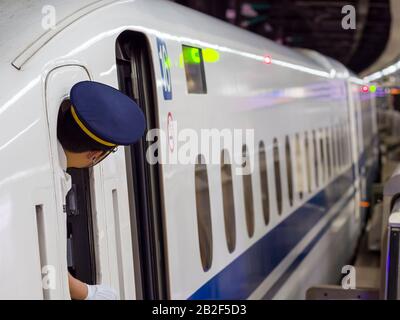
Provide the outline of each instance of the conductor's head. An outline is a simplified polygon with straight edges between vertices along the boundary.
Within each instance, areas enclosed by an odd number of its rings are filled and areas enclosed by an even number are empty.
[[[83,81],[74,85],[71,90],[68,105],[59,112],[57,127],[57,137],[63,148],[67,158],[67,166],[75,168],[87,168],[99,163],[111,153],[120,145],[131,145],[141,138],[145,129],[145,119],[141,110],[133,100],[119,91],[109,86],[99,83],[91,81]]]

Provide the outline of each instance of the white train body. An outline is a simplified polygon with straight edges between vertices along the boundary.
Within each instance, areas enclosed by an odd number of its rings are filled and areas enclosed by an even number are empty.
[[[132,207],[132,195],[144,192],[131,187],[130,163],[123,147],[90,172],[90,187],[97,282],[106,283],[116,288],[124,299],[159,297],[175,299],[220,299],[303,298],[307,287],[323,283],[336,283],[341,276],[341,268],[351,260],[362,226],[362,211],[358,204],[365,199],[365,187],[377,169],[377,134],[374,96],[360,92],[360,81],[353,77],[339,63],[316,54],[287,49],[263,38],[169,2],[160,0],[86,1],[53,1],[58,23],[53,29],[44,30],[42,9],[49,1],[8,1],[0,3],[0,83],[0,289],[0,299],[68,299],[66,246],[66,215],[62,210],[62,199],[59,178],[56,173],[57,161],[56,121],[59,106],[75,82],[90,79],[119,88],[116,49],[117,38],[126,31],[147,40],[152,76],[154,104],[150,110],[155,126],[167,132],[169,113],[178,123],[179,128],[206,129],[255,129],[254,170],[250,180],[255,229],[250,237],[245,203],[243,176],[232,175],[234,205],[235,245],[231,253],[227,246],[220,164],[207,165],[208,187],[212,227],[205,234],[211,242],[207,269],[201,256],[196,199],[195,165],[163,164],[158,167],[159,219],[149,217],[150,225],[157,221],[161,234],[152,235],[158,258],[145,256],[152,250],[137,253],[147,244],[140,241],[143,215]],[[180,63],[183,45],[218,52],[218,61],[203,62],[207,93],[190,95],[183,67]],[[264,222],[259,153],[260,140],[265,144],[268,182],[269,223]],[[280,171],[282,214],[278,213],[276,162]],[[141,277],[152,272],[138,270],[145,265],[150,270],[161,270],[164,276],[145,280]],[[288,164],[292,166],[293,204],[289,202]],[[274,138],[278,141],[279,161],[274,161]],[[49,290],[42,288],[49,276],[55,285]],[[290,142],[291,162],[285,150],[286,136]],[[160,48],[168,50],[168,63],[163,60]],[[272,64],[263,63],[265,55],[271,55]],[[306,132],[309,139],[308,156],[305,141]],[[318,138],[314,151],[313,130]],[[149,266],[145,259],[160,266]]]

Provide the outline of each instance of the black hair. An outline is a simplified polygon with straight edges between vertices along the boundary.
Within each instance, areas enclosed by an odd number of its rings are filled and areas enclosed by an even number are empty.
[[[70,152],[79,153],[90,151],[109,151],[113,148],[103,145],[97,142],[87,135],[79,126],[73,118],[71,111],[71,104],[69,100],[65,100],[62,104],[59,111],[57,125],[57,137],[59,141],[64,149]]]

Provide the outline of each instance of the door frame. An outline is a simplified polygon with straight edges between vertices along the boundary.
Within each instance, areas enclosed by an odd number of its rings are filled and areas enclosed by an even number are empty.
[[[135,270],[140,270],[140,275],[136,274],[137,297],[144,299],[169,299],[169,293],[167,240],[166,236],[162,176],[162,166],[158,164],[150,165],[146,160],[146,152],[150,143],[146,141],[147,131],[141,140],[126,149],[129,198],[131,215],[132,237],[134,252]],[[116,55],[119,89],[138,103],[145,115],[147,130],[155,129],[159,128],[158,110],[155,75],[150,43],[145,34],[136,31],[126,30],[119,35],[116,40]],[[136,78],[130,77],[128,84],[124,79],[124,63],[131,75],[135,74]]]

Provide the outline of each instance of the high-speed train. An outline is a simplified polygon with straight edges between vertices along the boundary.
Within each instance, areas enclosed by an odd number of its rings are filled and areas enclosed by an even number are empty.
[[[68,271],[86,283],[105,283],[116,289],[122,299],[304,299],[306,290],[312,286],[339,283],[343,266],[350,263],[363,227],[365,211],[360,204],[368,201],[366,186],[376,175],[378,168],[378,143],[374,95],[360,91],[363,82],[336,61],[311,51],[290,49],[226,23],[167,1],[157,0],[18,0],[2,0],[0,8],[0,299],[70,299],[67,279]],[[57,165],[57,116],[73,85],[81,80],[92,80],[115,87],[137,101],[146,115],[148,132],[156,128],[168,133],[167,145],[158,150],[160,156],[171,156],[180,146],[170,122],[199,133],[202,129],[254,130],[254,143],[235,150],[230,144],[220,143],[220,163],[196,162],[185,164],[167,162],[151,164],[145,157],[151,142],[146,136],[137,144],[119,149],[92,169],[70,170],[74,183],[64,211]],[[237,162],[222,161],[239,155],[252,164],[249,174],[236,174]]]

